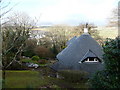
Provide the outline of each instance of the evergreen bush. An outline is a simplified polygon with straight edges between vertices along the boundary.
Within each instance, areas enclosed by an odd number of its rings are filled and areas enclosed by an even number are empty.
[[[63,71],[59,71],[59,73],[64,79],[64,80],[75,83],[80,82],[84,82],[87,78],[88,73],[83,71],[73,70],[61,70]]]
[[[117,39],[107,39],[107,41],[106,41],[104,46],[103,47],[104,53],[103,58],[105,66],[105,70],[100,72],[97,72],[91,80],[90,80],[92,87],[97,88],[120,88],[120,37],[115,38]]]

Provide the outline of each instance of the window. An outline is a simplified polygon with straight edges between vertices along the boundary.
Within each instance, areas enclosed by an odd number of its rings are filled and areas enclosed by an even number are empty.
[[[85,62],[99,62],[98,58],[96,57],[89,57],[85,59]]]

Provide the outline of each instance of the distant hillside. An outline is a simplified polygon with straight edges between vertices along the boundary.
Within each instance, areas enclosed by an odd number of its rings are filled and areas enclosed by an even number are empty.
[[[33,30],[37,30],[48,31],[50,27],[41,27],[32,29]]]
[[[118,28],[116,27],[98,27],[97,30],[99,31],[99,35],[105,39],[106,38],[112,38],[113,39],[117,37],[118,33]]]
[[[110,38],[115,39],[113,38],[117,37],[118,33],[118,28],[116,27],[98,27],[97,29],[99,33],[100,36],[105,39],[106,38]],[[44,26],[42,27],[33,29],[31,30],[36,30],[49,31],[50,26],[46,26],[48,27]]]

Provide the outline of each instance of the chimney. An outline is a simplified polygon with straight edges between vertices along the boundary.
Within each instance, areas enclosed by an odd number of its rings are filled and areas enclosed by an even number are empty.
[[[88,24],[87,22],[86,25],[84,29],[84,33],[87,34],[88,32],[88,26],[87,28]]]
[[[88,28],[84,28],[84,33],[88,33]]]

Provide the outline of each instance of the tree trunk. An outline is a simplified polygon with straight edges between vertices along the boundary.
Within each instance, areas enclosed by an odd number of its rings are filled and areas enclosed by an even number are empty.
[[[2,88],[5,88],[5,76],[6,72],[5,74],[5,68],[3,66],[2,73]]]

